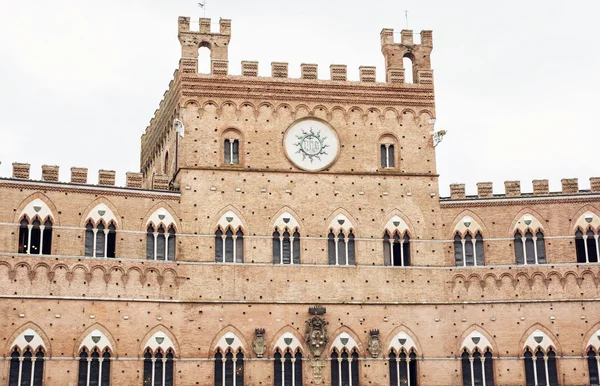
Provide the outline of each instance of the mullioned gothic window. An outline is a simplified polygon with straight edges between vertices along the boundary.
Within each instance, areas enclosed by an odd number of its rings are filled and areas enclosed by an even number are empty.
[[[24,208],[20,215],[18,245],[18,253],[34,255],[50,255],[52,251],[52,230],[54,218],[48,206],[41,199],[35,199]]]
[[[487,338],[477,331],[473,331],[463,342],[461,359],[462,367],[463,386],[494,386],[493,363],[493,357],[491,345]]]
[[[332,222],[329,227],[328,240],[328,261],[330,265],[355,265],[355,237],[352,224],[350,222],[344,215],[338,215]]]
[[[150,218],[147,225],[146,242],[146,260],[163,260],[174,261],[176,256],[176,236],[175,221],[168,211],[161,208],[154,213]]]
[[[391,169],[396,168],[396,139],[388,134],[380,139],[380,167],[383,169]]]
[[[241,146],[242,136],[237,130],[233,129],[227,129],[223,134],[223,165],[239,165],[241,162]]]
[[[413,339],[405,332],[400,331],[391,341],[388,357],[389,363],[390,386],[418,386],[417,365],[417,350]]]
[[[525,343],[524,350],[524,361],[526,377],[526,386],[537,386],[541,385],[548,386],[559,386],[556,358],[556,351],[553,343],[547,335],[539,330],[535,330],[528,338]]]
[[[384,265],[389,266],[411,266],[410,245],[410,239],[408,227],[404,221],[398,216],[394,216],[386,225],[383,238]]]
[[[215,234],[215,261],[222,263],[243,263],[244,259],[244,233],[241,221],[235,213],[229,211],[219,220]]]
[[[144,351],[143,374],[143,386],[173,386],[174,382],[174,366],[175,352],[172,341],[163,332],[157,332],[150,338],[146,344],[146,348]]]
[[[359,361],[358,346],[355,340],[347,333],[341,333],[333,340],[331,355],[331,386],[359,386]]]
[[[303,357],[298,340],[292,333],[288,332],[280,337],[275,344],[274,365],[274,386],[303,386]]]
[[[600,252],[600,239],[599,241],[600,218],[592,212],[587,212],[580,217],[576,223],[575,240],[577,263],[594,263],[599,262]]]
[[[292,215],[286,212],[281,215],[275,222],[273,236],[273,264],[300,264],[300,238],[299,225]]]
[[[9,375],[8,386],[42,386],[46,347],[40,336],[33,329],[28,329],[19,335],[13,343],[10,356]]]
[[[542,264],[546,264],[546,257],[544,233],[541,223],[534,217],[530,215],[524,215],[516,224],[514,236],[514,243],[516,263],[520,265]]]
[[[598,330],[589,338],[587,345],[587,357],[589,377],[589,385],[600,385],[600,330]]]
[[[117,220],[113,212],[104,204],[99,204],[89,213],[86,221],[85,242],[85,256],[90,257],[105,257],[114,258],[116,249],[116,226]]]
[[[242,349],[240,340],[234,333],[227,333],[218,341],[216,350],[214,356],[214,386],[244,386],[244,353]]]
[[[111,353],[112,347],[106,336],[98,330],[95,330],[87,335],[80,347],[78,382],[78,386],[110,386],[110,371]]]
[[[454,251],[455,265],[459,267],[462,266],[483,266],[485,262],[484,259],[484,246],[481,226],[471,216],[464,216],[457,224],[454,230]]]

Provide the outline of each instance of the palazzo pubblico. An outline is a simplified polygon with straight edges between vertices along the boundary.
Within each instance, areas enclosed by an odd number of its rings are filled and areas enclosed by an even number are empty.
[[[228,49],[232,22],[221,18],[219,32],[211,31],[211,19],[201,18],[199,30],[191,31],[189,17],[177,20],[182,59],[141,141],[140,172],[126,173],[126,187],[115,187],[115,171],[101,170],[96,179],[85,168],[72,167],[70,182],[58,181],[58,166],[43,165],[41,180],[30,180],[30,164],[14,162],[12,177],[0,179],[0,288],[1,308],[0,383],[11,386],[71,385],[84,386],[134,385],[275,386],[598,385],[600,364],[599,242],[600,216],[600,178],[590,178],[590,190],[580,190],[577,179],[562,179],[562,191],[550,192],[547,179],[533,181],[533,193],[522,193],[519,181],[506,181],[504,194],[493,194],[492,183],[478,183],[476,196],[465,195],[465,185],[452,184],[450,198],[439,197],[435,152],[436,139],[431,31],[394,33],[390,28],[381,30],[381,49],[385,59],[386,82],[376,82],[376,67],[360,66],[360,81],[348,81],[346,65],[331,65],[329,80],[317,79],[317,64],[301,64],[301,78],[288,77],[288,63],[271,62],[271,77],[258,77],[258,62],[241,62],[242,75],[229,75]],[[211,74],[198,74],[198,50],[206,46],[211,52]]]

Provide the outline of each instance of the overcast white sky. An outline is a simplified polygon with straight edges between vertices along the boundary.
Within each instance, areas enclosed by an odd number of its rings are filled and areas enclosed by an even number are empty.
[[[290,76],[299,76],[300,62],[319,63],[320,77],[327,80],[329,64],[347,64],[351,81],[357,79],[359,65],[377,65],[379,79],[384,80],[384,67],[378,35],[383,27],[399,30],[405,27],[404,10],[409,9],[409,27],[417,31],[430,28],[435,32],[432,58],[436,88],[437,128],[450,131],[438,150],[437,161],[442,195],[447,194],[450,182],[466,182],[468,193],[474,193],[478,181],[494,181],[496,192],[503,192],[503,180],[522,180],[522,190],[531,192],[531,179],[549,178],[551,190],[560,190],[560,178],[578,177],[582,188],[588,188],[590,176],[600,176],[600,126],[595,116],[600,104],[599,0],[468,1],[464,0],[281,1],[208,0],[207,16],[212,17],[216,29],[219,17],[231,18],[233,34],[229,51],[230,73],[239,74],[241,60],[259,60],[261,75],[269,75],[271,61],[290,62]],[[0,176],[10,177],[12,161],[32,163],[32,178],[40,178],[42,164],[60,164],[60,179],[68,182],[71,165],[89,167],[89,182],[96,182],[98,169],[115,169],[122,185],[126,171],[139,171],[139,139],[154,112],[178,64],[180,48],[177,38],[177,16],[201,17],[202,13],[195,0],[103,0],[3,1],[0,24]]]

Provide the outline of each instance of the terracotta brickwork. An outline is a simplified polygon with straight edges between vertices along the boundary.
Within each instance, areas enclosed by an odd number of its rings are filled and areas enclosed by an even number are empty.
[[[522,192],[520,181],[506,181],[503,194],[495,192],[491,182],[478,183],[476,196],[468,196],[465,184],[452,184],[450,198],[440,198],[432,133],[435,114],[433,80],[429,56],[433,46],[431,31],[422,31],[420,44],[414,44],[412,31],[402,31],[400,44],[394,42],[392,30],[383,29],[380,40],[386,63],[386,82],[376,82],[374,67],[362,66],[359,82],[347,81],[345,65],[332,65],[330,80],[317,79],[317,64],[302,64],[300,79],[288,78],[288,63],[272,63],[272,77],[258,77],[258,62],[242,62],[242,76],[227,75],[231,21],[222,19],[219,32],[210,31],[210,19],[201,19],[199,32],[190,31],[190,18],[178,19],[182,57],[175,75],[142,139],[140,173],[126,173],[126,187],[115,187],[115,172],[101,170],[97,181],[88,181],[86,168],[71,168],[71,183],[58,182],[58,167],[44,165],[42,181],[29,180],[29,164],[13,163],[13,177],[0,179],[0,291],[4,321],[0,326],[1,345],[0,382],[8,384],[13,342],[25,331],[34,330],[44,344],[46,361],[43,374],[44,385],[77,385],[81,344],[92,331],[100,331],[111,345],[111,385],[143,385],[143,359],[148,340],[157,333],[174,344],[174,385],[215,385],[215,354],[223,337],[234,337],[244,355],[244,385],[275,385],[274,362],[278,342],[283,335],[295,337],[303,357],[302,383],[332,385],[331,353],[340,334],[357,343],[359,385],[390,385],[389,348],[398,344],[398,333],[414,342],[418,385],[463,385],[462,343],[474,332],[487,341],[493,354],[493,378],[496,385],[525,385],[524,344],[535,331],[543,332],[556,351],[559,384],[589,384],[588,344],[600,328],[600,267],[597,262],[578,262],[575,235],[578,229],[597,233],[600,226],[600,178],[590,178],[591,190],[580,190],[577,179],[563,179],[561,192],[549,192],[547,179],[533,181],[533,193]],[[304,161],[285,151],[286,134],[297,122],[323,123],[336,135],[340,147],[332,162],[313,172],[297,164]],[[299,264],[274,264],[274,229],[290,223],[299,234]],[[515,233],[530,230],[543,236],[545,263],[516,265]],[[329,233],[335,227],[351,229],[355,245],[353,265],[330,264]],[[329,338],[319,358],[304,335],[313,305],[324,306]],[[477,266],[457,263],[457,248],[467,235],[481,234],[482,262]],[[409,238],[403,257],[411,261],[408,267],[391,266],[386,231],[397,229]],[[230,225],[236,230],[237,263],[215,262],[222,239],[215,234]],[[114,226],[114,258],[92,257],[107,252],[89,238],[92,226],[106,225],[92,234],[109,236],[108,225]],[[37,241],[26,236],[40,220],[51,243],[49,253],[31,246]],[[323,139],[305,131],[296,145],[313,162],[314,149]],[[197,74],[198,47],[211,48],[212,75]],[[404,83],[403,55],[413,59],[413,84]],[[380,349],[374,348],[370,330],[378,330]],[[263,354],[255,330],[264,331]],[[321,377],[313,370],[324,364]]]

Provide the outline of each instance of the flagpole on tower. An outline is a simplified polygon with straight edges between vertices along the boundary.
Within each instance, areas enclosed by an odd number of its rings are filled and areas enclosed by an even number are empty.
[[[406,27],[407,31],[409,28],[408,19],[408,15],[409,11],[407,10],[405,10]]]
[[[198,6],[202,8],[203,10],[203,17],[206,17],[206,7],[207,1],[205,0],[203,1],[198,3]]]

